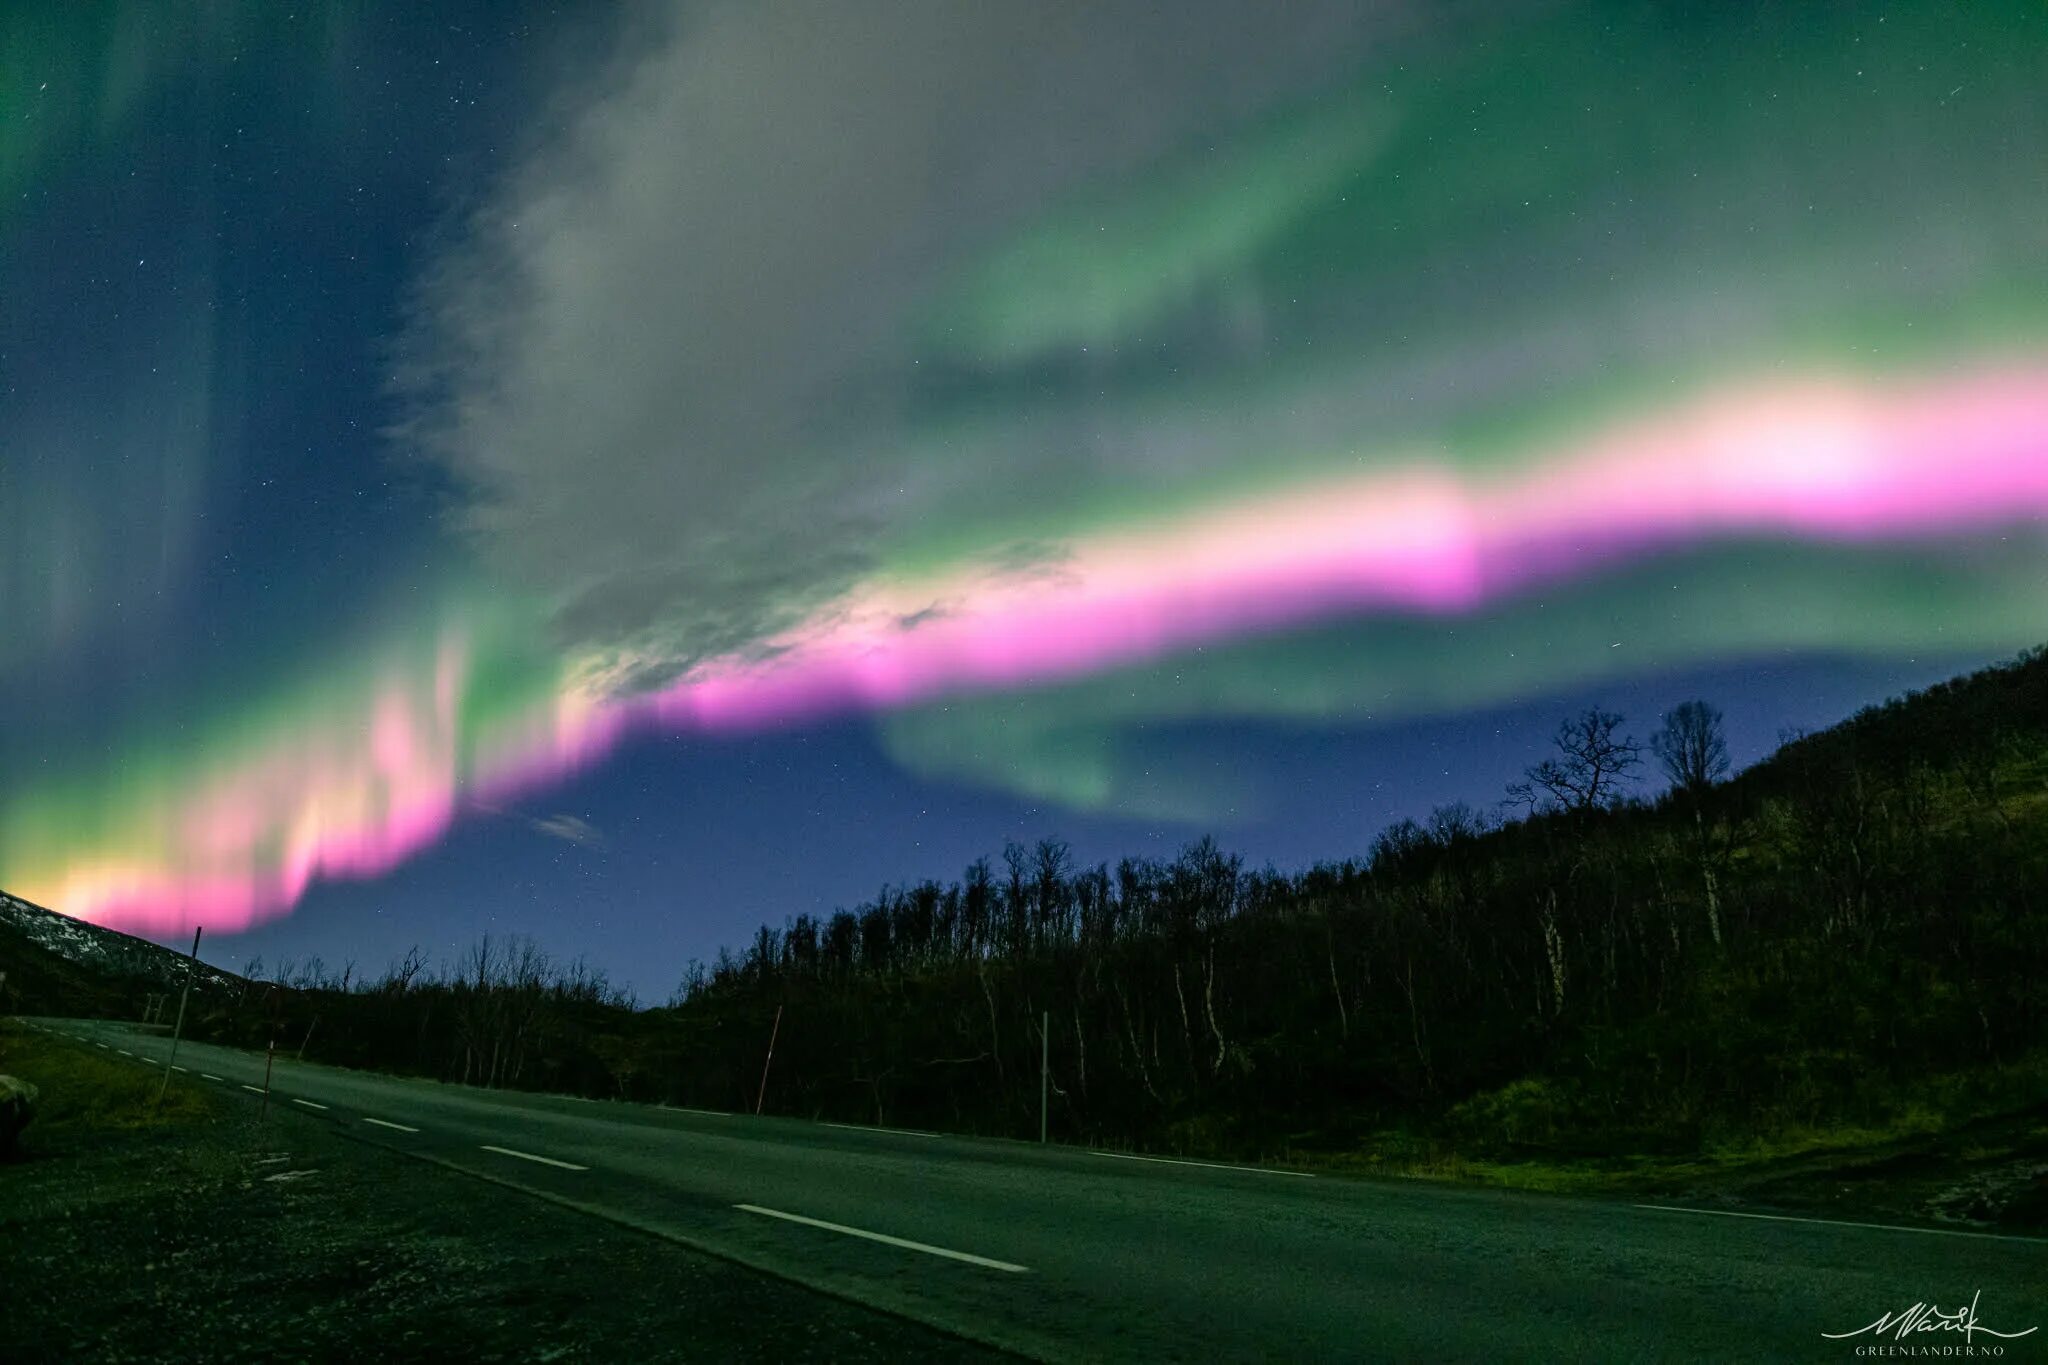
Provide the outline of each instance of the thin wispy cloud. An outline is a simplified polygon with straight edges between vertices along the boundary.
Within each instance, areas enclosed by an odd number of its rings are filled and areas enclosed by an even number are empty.
[[[570,813],[555,813],[547,816],[526,818],[528,825],[538,833],[586,848],[596,849],[604,847],[605,839],[602,831],[588,821]]]

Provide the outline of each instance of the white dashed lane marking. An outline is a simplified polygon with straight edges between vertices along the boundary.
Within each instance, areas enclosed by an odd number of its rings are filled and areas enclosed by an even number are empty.
[[[1010,1273],[1028,1273],[1028,1267],[888,1235],[749,1204],[736,1204],[735,1208],[755,1214],[918,1252]]]
[[[362,1122],[385,1128],[408,1133],[416,1133],[421,1131],[417,1128],[372,1117],[364,1116]]]
[[[243,1084],[239,1087],[251,1093],[261,1094],[265,1093],[260,1087]]]
[[[483,1143],[480,1149],[554,1167],[575,1171],[587,1171],[588,1167],[547,1157]]]
[[[313,1109],[323,1111],[327,1110],[328,1106],[307,1100],[293,1097],[292,1102],[299,1105]]]

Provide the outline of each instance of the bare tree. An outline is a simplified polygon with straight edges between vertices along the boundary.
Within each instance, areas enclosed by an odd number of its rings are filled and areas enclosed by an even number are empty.
[[[403,994],[410,990],[415,980],[426,966],[426,956],[418,946],[413,945],[401,960],[394,962],[387,971],[382,988],[394,994]]]
[[[1525,769],[1525,780],[1508,787],[1510,800],[1533,808],[1553,806],[1576,812],[1590,811],[1610,804],[1617,798],[1621,782],[1640,764],[1641,744],[1632,737],[1620,733],[1625,717],[1595,707],[1561,723],[1553,741],[1559,755]]]
[[[1649,746],[1676,790],[1697,795],[1726,775],[1730,765],[1721,711],[1704,701],[1694,700],[1682,703],[1664,715],[1662,727],[1652,737]]]
[[[1066,934],[1067,892],[1072,866],[1069,846],[1065,841],[1049,837],[1039,840],[1033,852],[1033,940],[1041,947],[1052,941],[1065,940]]]
[[[694,957],[688,961],[678,985],[669,1002],[669,1008],[679,1008],[705,991],[709,981],[709,972],[702,961]]]
[[[1480,837],[1490,832],[1495,827],[1485,814],[1474,810],[1469,804],[1462,801],[1436,807],[1431,814],[1428,828],[1430,836],[1439,844],[1446,846]]]

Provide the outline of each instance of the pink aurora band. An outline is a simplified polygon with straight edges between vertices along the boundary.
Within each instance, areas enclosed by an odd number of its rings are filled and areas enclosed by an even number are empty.
[[[753,730],[849,709],[889,709],[953,691],[1030,687],[1197,645],[1350,613],[1381,611],[1452,615],[1647,552],[1735,535],[1874,541],[1934,537],[2048,519],[2048,368],[2031,363],[1889,382],[1804,378],[1730,389],[1472,474],[1425,449],[1361,473],[1076,538],[1041,571],[997,574],[973,566],[916,579],[873,579],[752,659],[714,660],[659,692],[615,699],[569,682],[490,742],[463,755],[460,720],[477,662],[459,629],[446,632],[429,678],[387,677],[357,716],[325,717],[306,734],[199,778],[178,800],[147,803],[132,836],[13,890],[66,913],[134,932],[168,936],[194,923],[230,932],[287,912],[317,879],[378,877],[440,838],[466,806],[510,801],[599,760],[632,732]]]

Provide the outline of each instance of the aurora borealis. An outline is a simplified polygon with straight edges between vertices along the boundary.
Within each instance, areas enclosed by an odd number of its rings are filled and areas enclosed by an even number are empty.
[[[180,39],[209,60],[172,70],[134,65],[158,16],[8,22],[6,70],[123,93],[44,109],[17,83],[6,91],[0,279],[30,305],[0,326],[0,351],[32,358],[3,401],[1,600],[15,643],[0,668],[10,709],[53,717],[0,747],[0,886],[65,912],[159,936],[275,921],[332,883],[384,879],[458,830],[684,735],[775,736],[866,718],[878,756],[930,792],[1007,791],[1051,828],[1101,817],[1229,827],[1231,778],[1174,761],[1174,727],[1284,725],[1352,734],[1745,661],[1997,657],[2048,639],[2048,129],[2035,89],[2048,37],[2038,6],[1670,10],[1634,5],[1303,11],[1279,26],[1232,7],[1061,6],[1003,15],[884,4],[857,23],[797,4],[644,10],[603,36],[524,18],[494,39],[456,33],[498,108],[433,123],[444,162],[470,157],[455,195],[422,149],[354,114],[383,67],[403,65],[429,111],[440,63],[373,7],[308,39],[256,12]],[[141,148],[184,147],[229,190],[139,192],[117,223],[88,188]],[[245,104],[277,106],[280,165],[334,149],[300,184],[225,169],[212,151]],[[169,213],[179,288],[137,300],[80,292],[154,228]],[[306,256],[252,293],[252,215]],[[412,153],[409,194],[336,225],[335,203],[365,204],[385,159]],[[30,278],[86,225],[94,265]],[[310,108],[282,97],[307,70],[329,82]],[[248,92],[218,73],[247,59],[268,73]],[[819,896],[859,895],[819,868]]]

